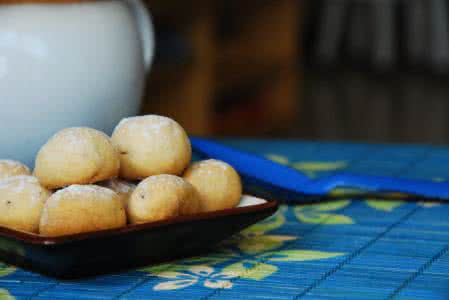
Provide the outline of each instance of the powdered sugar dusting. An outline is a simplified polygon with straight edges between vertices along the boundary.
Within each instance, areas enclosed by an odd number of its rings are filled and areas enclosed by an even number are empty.
[[[32,176],[24,175],[19,175],[21,176],[16,176],[7,178],[0,180],[0,189],[6,188],[11,186],[12,185],[17,185],[17,186],[14,191],[21,192],[24,188],[26,183],[27,184],[35,184],[39,185],[38,179]]]
[[[4,179],[0,181],[0,190],[8,188],[8,190],[13,192],[19,194],[26,192],[29,193],[29,197],[30,205],[35,206],[41,201],[46,199],[42,199],[42,193],[46,190],[42,187],[41,187],[36,177],[31,176],[27,176],[23,175],[24,176],[17,176]]]
[[[221,168],[221,169],[226,170],[230,168],[230,165],[222,161],[214,159],[210,159],[203,161],[203,162],[207,164],[211,164]]]
[[[29,173],[30,173],[30,171],[28,167],[21,163],[17,161],[5,159],[1,160],[0,161],[0,177],[2,172],[13,174],[23,171]]]
[[[85,200],[86,196],[90,196],[94,193],[94,197],[89,199],[109,200],[118,197],[116,193],[110,189],[102,187],[95,185],[70,185],[70,186],[60,190],[53,194],[49,200],[48,203],[49,206],[52,207],[56,206],[62,198],[67,197],[75,198],[81,200]]]
[[[123,118],[118,124],[115,128],[114,131],[119,129],[126,124],[131,121],[139,117],[129,117],[127,118]]]
[[[81,145],[86,143],[86,138],[83,131],[87,128],[77,127],[73,127],[75,128],[71,128],[61,131],[60,133],[64,138],[64,142],[68,143],[70,147],[80,147]]]
[[[117,179],[111,179],[104,183],[103,187],[104,186],[118,193],[123,194],[127,194],[134,190],[136,186],[132,183]]]
[[[150,185],[157,184],[173,184],[176,186],[183,186],[185,183],[184,179],[181,178],[177,176],[168,174],[160,174],[162,175],[157,175],[151,176],[146,179],[138,185],[147,190]]]
[[[169,118],[164,116],[154,115],[147,115],[145,116],[130,117],[128,118],[122,119],[116,127],[115,130],[118,130],[122,128],[126,130],[142,133],[145,137],[149,137],[151,135],[158,135],[160,131],[164,128],[175,125],[175,121]]]
[[[231,166],[225,162],[214,159],[207,159],[209,160],[204,160],[196,163],[193,167],[195,171],[196,172],[200,174],[212,175],[214,173],[213,172],[209,166],[214,166],[220,168],[224,172],[230,168],[231,168]]]
[[[11,168],[18,167],[23,167],[28,169],[25,165],[19,162],[14,160],[4,159],[0,159],[0,165],[5,165]]]
[[[115,192],[109,189],[95,185],[72,185],[68,187],[60,191],[62,191],[77,196],[83,196],[83,195],[92,193],[99,197],[100,198],[106,198],[103,196],[112,197],[110,196],[115,196],[117,194]]]

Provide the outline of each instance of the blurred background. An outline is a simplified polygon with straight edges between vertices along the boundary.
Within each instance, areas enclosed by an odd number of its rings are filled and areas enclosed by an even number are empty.
[[[387,142],[431,143],[436,144],[449,143],[449,13],[447,0],[253,0],[180,1],[146,0],[154,19],[157,39],[156,60],[149,77],[142,113],[160,113],[176,118],[191,134],[223,136],[239,136]]]

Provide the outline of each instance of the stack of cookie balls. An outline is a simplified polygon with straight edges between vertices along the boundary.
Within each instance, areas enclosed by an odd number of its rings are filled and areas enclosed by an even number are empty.
[[[37,154],[33,176],[28,168],[19,162],[0,159],[0,225],[14,229],[49,236],[57,236],[117,228],[132,224],[151,222],[179,216],[219,210],[235,207],[240,201],[242,190],[240,178],[236,171],[227,163],[211,159],[190,164],[192,150],[187,134],[179,124],[170,118],[154,115],[125,118],[116,127],[111,137],[95,129],[80,127],[63,129],[50,138]]]

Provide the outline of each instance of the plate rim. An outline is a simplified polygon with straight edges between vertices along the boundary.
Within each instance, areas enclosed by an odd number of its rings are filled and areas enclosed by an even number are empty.
[[[44,246],[55,246],[85,240],[89,240],[97,238],[102,238],[127,234],[134,232],[143,231],[181,223],[193,221],[207,220],[227,216],[231,216],[269,210],[277,211],[279,205],[278,201],[259,197],[251,195],[241,195],[253,197],[266,201],[267,202],[258,204],[241,207],[237,207],[209,212],[205,212],[189,215],[179,216],[163,220],[136,224],[128,224],[124,227],[81,233],[52,237],[48,237],[28,232],[11,229],[0,225],[0,237],[12,239],[29,244]]]

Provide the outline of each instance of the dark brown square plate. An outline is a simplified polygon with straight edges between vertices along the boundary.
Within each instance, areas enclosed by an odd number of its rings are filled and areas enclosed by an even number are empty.
[[[214,212],[178,217],[162,221],[127,226],[123,228],[50,238],[0,227],[0,261],[44,274],[50,276],[59,278],[70,279],[101,274],[139,267],[189,256],[204,253],[217,243],[251,225],[273,214],[278,209],[277,201],[269,201],[249,196],[243,196],[238,207]]]

